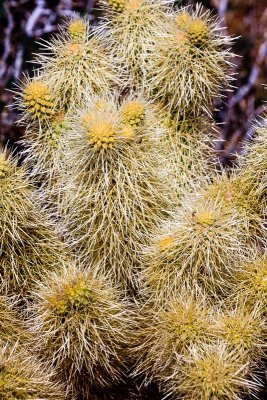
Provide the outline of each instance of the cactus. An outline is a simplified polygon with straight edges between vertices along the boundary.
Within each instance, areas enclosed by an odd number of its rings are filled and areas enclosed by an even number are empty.
[[[107,0],[107,4],[110,9],[114,12],[116,12],[121,13],[125,8],[127,1],[125,0]]]
[[[143,107],[141,116],[138,108],[138,117],[132,115],[129,120],[129,104],[136,106],[137,102],[125,103],[121,107],[114,101],[95,100],[87,103],[87,107],[79,112],[73,118],[72,129],[66,139],[66,149],[69,144],[66,158],[72,171],[75,183],[74,188],[66,195],[67,205],[63,205],[65,214],[64,219],[67,229],[70,233],[70,240],[74,237],[73,246],[85,262],[92,257],[94,261],[94,268],[109,273],[115,282],[130,290],[138,288],[138,272],[140,268],[139,252],[145,239],[145,233],[155,226],[166,213],[170,206],[167,196],[168,185],[161,181],[159,172],[162,167],[160,163],[160,151],[156,160],[154,155],[158,148],[161,129],[155,125]]]
[[[240,358],[246,359],[250,362],[256,359],[259,360],[264,357],[264,346],[266,327],[265,322],[261,317],[261,313],[262,311],[259,305],[255,305],[251,310],[246,305],[242,304],[237,300],[233,305],[226,304],[224,308],[218,313],[215,331],[219,338],[225,342],[231,350],[238,349]]]
[[[165,35],[158,35],[155,43],[149,48],[150,56],[147,63],[148,85],[151,95],[154,95],[167,105],[169,110],[179,114],[190,113],[195,116],[211,110],[214,97],[219,97],[222,85],[227,85],[231,80],[230,70],[231,66],[230,60],[231,54],[228,47],[231,43],[231,39],[220,32],[218,22],[208,12],[204,12],[202,7],[198,5],[195,11],[184,11],[174,15]]]
[[[22,153],[25,157],[23,165],[26,167],[32,180],[38,181],[40,184],[39,192],[45,205],[49,204],[53,209],[57,210],[57,205],[60,201],[60,177],[64,168],[64,159],[63,155],[64,151],[64,135],[66,134],[68,127],[68,117],[63,113],[58,113],[51,120],[49,126],[43,127],[40,131],[36,125],[33,125],[28,128],[21,142],[23,149]]]
[[[60,106],[62,111],[74,108],[81,103],[83,95],[83,91],[100,94],[108,92],[122,83],[114,64],[107,53],[105,41],[89,33],[89,21],[76,16],[76,18],[67,23],[66,30],[62,29],[59,35],[53,38],[52,42],[43,42],[43,53],[38,56],[36,60],[41,66],[41,72],[42,78],[48,85],[52,87],[56,96],[55,102]]]
[[[25,77],[18,87],[18,91],[15,91],[16,104],[19,109],[21,113],[21,122],[28,124],[37,123],[40,127],[48,125],[50,120],[54,118],[57,110],[57,105],[55,95],[55,93],[52,88],[39,74],[35,74],[37,75],[32,79]]]
[[[266,215],[265,207],[266,209],[266,199],[265,201],[266,193],[266,149],[267,127],[267,122],[265,117],[260,125],[254,127],[256,135],[252,143],[248,143],[245,147],[244,152],[239,158],[239,162],[243,179],[246,185],[250,188],[251,192],[254,192],[255,201],[260,208],[263,215]]]
[[[214,149],[215,143],[219,136],[215,123],[210,119],[202,116],[194,118],[190,115],[178,120],[175,115],[169,116],[164,109],[157,107],[161,113],[162,121],[166,128],[166,132],[162,138],[162,147],[164,151],[164,156],[168,163],[168,173],[172,175],[174,189],[180,199],[186,190],[191,190],[195,182],[202,181],[208,170],[212,176],[219,164]]]
[[[48,118],[54,115],[54,109],[53,111],[54,106],[53,99],[48,87],[44,82],[38,80],[29,83],[25,88],[24,94],[24,98],[25,106],[30,114],[35,118],[43,119]]]
[[[254,376],[252,367],[240,359],[238,350],[229,350],[223,342],[218,342],[213,344],[205,344],[191,348],[188,356],[180,367],[173,371],[173,376],[166,385],[166,389],[171,398],[176,398],[180,395],[183,399],[188,400],[198,399],[203,400],[213,400],[217,399],[234,400],[240,400],[240,395],[253,393],[259,391],[261,387],[256,376]],[[253,375],[253,380],[249,377]]]
[[[34,302],[30,312],[34,314],[31,319],[32,329],[37,338],[36,349],[55,369],[59,379],[66,383],[66,388],[69,395],[83,395],[85,399],[90,396],[94,387],[103,387],[122,379],[122,375],[125,350],[131,325],[131,313],[117,288],[112,287],[102,278],[95,278],[91,272],[82,270],[72,265],[58,273],[53,273],[45,278],[43,283],[38,285],[34,293]]]
[[[200,201],[190,197],[185,199],[183,203],[171,219],[165,221],[156,234],[152,237],[151,244],[144,249],[144,261],[146,265],[142,272],[144,294],[151,296],[162,303],[171,296],[177,295],[184,284],[188,285],[188,288],[201,285],[211,293],[219,295],[232,287],[232,275],[237,273],[241,261],[247,252],[245,243],[246,235],[242,228],[242,221],[237,212],[233,213],[232,209],[225,207],[219,201]]]
[[[20,341],[25,342],[29,337],[28,333],[26,330],[26,325],[22,322],[17,314],[12,300],[10,303],[10,299],[4,296],[0,296],[0,335],[1,339],[0,339],[3,343],[9,341],[15,343]]]
[[[3,345],[1,342],[0,351],[0,363],[1,367],[0,372],[0,396],[1,400],[28,400],[32,399],[53,400],[62,400],[66,398],[60,385],[55,384],[53,381],[53,375],[51,371],[40,364],[35,358],[24,351],[18,350],[17,346],[9,344]]]
[[[144,321],[140,323],[140,327],[136,333],[136,345],[132,351],[137,360],[134,375],[140,376],[144,375],[143,381],[147,384],[154,380],[163,381],[168,378],[177,364],[177,358],[178,353],[181,358],[186,355],[191,345],[196,345],[208,340],[212,341],[215,336],[213,317],[213,312],[203,294],[198,293],[195,299],[193,295],[187,292],[182,290],[180,294],[170,300],[163,309],[147,307],[143,307],[141,315]]]
[[[245,156],[241,155],[234,171],[223,170],[213,149],[219,132],[211,116],[214,100],[221,96],[221,88],[232,83],[230,46],[233,40],[224,34],[217,19],[199,5],[178,10],[170,0],[100,0],[103,14],[97,27],[91,27],[87,18],[76,15],[68,19],[51,42],[43,42],[42,53],[35,59],[40,65],[31,78],[25,76],[15,97],[21,112],[20,123],[26,126],[23,167],[18,167],[16,158],[0,152],[1,230],[0,289],[12,297],[18,295],[18,304],[30,329],[25,333],[23,320],[15,326],[16,313],[0,298],[0,327],[2,331],[0,361],[0,391],[4,400],[57,399],[91,399],[110,392],[114,384],[121,384],[126,375],[142,385],[157,384],[165,397],[193,400],[239,400],[247,394],[256,396],[261,386],[258,372],[262,364],[266,342],[266,199],[265,158],[266,125],[258,127],[258,136]],[[30,340],[32,344],[34,357],[24,351]],[[66,393],[51,383],[51,379],[62,383]]]
[[[121,1],[103,0],[103,7],[105,15],[104,19],[97,30],[101,37],[108,37],[110,50],[111,54],[117,59],[120,65],[129,75],[128,79],[132,85],[142,87],[146,76],[147,66],[147,62],[149,58],[149,47],[155,43],[157,35],[164,34],[168,20],[168,10],[170,10],[167,0],[127,0]]]
[[[1,175],[0,179],[1,197],[1,235],[0,239],[1,247],[0,274],[0,286],[2,292],[11,294],[13,291],[18,294],[24,294],[29,291],[33,281],[39,277],[41,279],[42,275],[45,270],[56,268],[61,265],[61,260],[67,252],[65,247],[58,238],[53,226],[38,203],[39,199],[32,184],[23,168],[17,167],[15,158],[3,152],[0,155],[0,167]]]
[[[78,16],[71,19],[70,20],[67,25],[67,33],[71,42],[74,43],[83,43],[87,40],[89,33],[89,21],[82,19]]]
[[[242,171],[238,170],[230,175],[226,173],[212,177],[212,181],[200,188],[200,196],[207,200],[211,198],[220,202],[225,206],[237,211],[243,221],[244,232],[247,232],[249,241],[261,240],[265,235],[265,224],[260,204],[259,204],[257,196],[251,185],[244,176]]]
[[[239,274],[237,274],[235,281],[235,289],[233,293],[233,297],[240,296],[247,305],[248,309],[253,309],[258,304],[261,308],[263,315],[265,315],[265,309],[267,302],[267,260],[265,254],[261,255],[256,254],[247,262],[242,265]]]
[[[123,106],[122,110],[123,118],[127,124],[128,123],[131,126],[135,128],[136,128],[141,125],[143,125],[145,118],[145,105],[139,100],[127,100]]]

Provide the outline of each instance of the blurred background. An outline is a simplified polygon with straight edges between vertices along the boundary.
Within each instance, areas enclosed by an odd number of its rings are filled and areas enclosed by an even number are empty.
[[[233,51],[236,55],[232,61],[235,65],[236,87],[230,92],[225,92],[225,97],[216,104],[216,110],[214,116],[217,122],[221,124],[221,135],[224,140],[218,150],[222,162],[227,163],[231,161],[230,154],[239,150],[243,139],[253,135],[252,122],[263,113],[264,103],[267,99],[267,91],[262,86],[267,83],[267,0],[201,0],[204,6],[220,17],[227,33],[236,37]],[[27,72],[31,74],[32,66],[29,62],[33,57],[33,53],[38,52],[39,45],[35,42],[41,39],[47,39],[58,30],[59,25],[65,17],[77,12],[89,14],[92,23],[96,24],[99,16],[97,0],[0,0],[0,139],[0,143],[12,145],[20,138],[24,131],[16,125],[17,116],[15,110],[10,109],[14,95],[5,89],[12,89],[23,73]],[[181,1],[176,2],[183,5],[196,5],[196,0]]]

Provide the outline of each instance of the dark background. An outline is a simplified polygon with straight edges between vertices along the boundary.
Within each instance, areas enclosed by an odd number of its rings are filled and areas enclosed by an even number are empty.
[[[263,84],[267,84],[267,0],[203,0],[202,2],[206,8],[210,9],[221,18],[229,34],[237,37],[233,50],[237,56],[232,60],[235,64],[236,88],[231,92],[225,93],[225,98],[216,104],[218,110],[214,114],[216,119],[221,124],[221,135],[225,141],[219,151],[222,161],[228,161],[230,153],[239,149],[241,140],[253,133],[251,125],[255,119],[262,115],[264,103],[267,99],[267,90],[264,90]],[[91,0],[4,0],[0,0],[0,143],[4,144],[8,141],[12,146],[23,133],[21,128],[17,127],[15,122],[17,118],[16,112],[7,107],[13,103],[12,94],[5,89],[14,87],[15,83],[25,71],[31,72],[32,65],[27,62],[33,59],[33,52],[38,52],[38,45],[34,42],[41,38],[47,39],[58,30],[58,26],[64,18],[75,12],[88,13],[93,23],[97,23],[97,1]],[[195,0],[176,1],[183,5],[196,4]]]

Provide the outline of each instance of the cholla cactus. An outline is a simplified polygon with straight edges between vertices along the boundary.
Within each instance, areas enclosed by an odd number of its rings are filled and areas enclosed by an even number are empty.
[[[187,198],[171,219],[166,221],[154,235],[149,246],[144,251],[145,261],[147,265],[142,272],[143,278],[144,292],[164,303],[168,297],[179,293],[182,286],[186,283],[189,288],[196,285],[203,285],[207,289],[218,294],[231,286],[232,274],[236,274],[241,260],[246,253],[245,243],[246,235],[242,229],[242,220],[239,215],[216,200],[204,201]]]
[[[101,387],[119,381],[122,377],[122,369],[128,337],[132,316],[126,302],[121,298],[120,293],[116,288],[112,288],[105,280],[96,278],[89,272],[70,266],[58,274],[54,273],[47,276],[42,284],[38,284],[34,296],[32,325],[37,338],[37,348],[43,356],[45,360],[55,367],[57,374],[66,384],[68,395],[82,395],[87,399],[90,395],[93,387]]]
[[[209,12],[204,12],[202,7],[198,5],[196,11],[186,10],[174,15],[168,29],[167,34],[159,34],[153,45],[149,49],[150,54],[147,64],[149,77],[148,87],[152,95],[157,97],[167,105],[169,110],[181,114],[185,112],[195,115],[211,111],[213,98],[219,96],[223,85],[232,81],[229,72],[231,65],[230,61],[231,55],[228,48],[232,41],[228,36],[224,36],[220,30],[218,21],[211,16]]]
[[[165,308],[160,310],[151,308],[150,307],[142,309],[144,321],[136,333],[137,346],[133,349],[137,360],[134,375],[139,375],[144,376],[144,383],[150,383],[154,378],[160,382],[165,380],[172,374],[172,370],[180,363],[179,356],[182,359],[187,352],[191,345],[201,344],[204,341],[212,340],[215,335],[213,317],[213,313],[205,297],[199,293],[196,297],[186,291],[182,291],[179,295],[167,302]]]
[[[43,203],[47,202],[57,208],[56,204],[60,201],[59,193],[59,179],[64,169],[64,136],[67,132],[68,128],[68,118],[63,112],[55,115],[53,119],[51,119],[49,126],[44,127],[40,131],[36,125],[30,126],[27,131],[21,143],[25,147],[22,152],[25,157],[24,166],[28,168],[30,177],[40,183],[40,187],[39,193],[44,195]]]
[[[179,120],[174,116],[170,117],[164,110],[160,115],[160,119],[167,128],[162,140],[162,147],[164,151],[164,155],[168,163],[168,173],[172,175],[175,190],[180,197],[185,191],[185,189],[190,190],[195,182],[202,180],[204,175],[208,172],[212,173],[218,167],[218,163],[214,148],[215,143],[219,136],[215,123],[210,119],[203,117],[195,117],[189,116]]]
[[[8,298],[4,296],[0,296],[0,341],[5,342],[11,341],[14,343],[20,340],[24,342],[28,339],[29,336],[26,331],[26,327],[20,319],[15,311],[12,302],[11,305]]]
[[[256,127],[256,135],[252,143],[249,143],[249,146],[246,146],[246,152],[239,157],[241,172],[244,181],[248,187],[250,187],[251,192],[254,192],[255,200],[262,211],[263,215],[266,215],[266,170],[266,157],[267,149],[266,145],[267,139],[267,122],[265,117],[263,122],[260,126]]]
[[[159,171],[162,167],[158,148],[159,138],[162,130],[156,126],[141,102],[137,110],[137,101],[133,100],[120,106],[113,101],[97,99],[88,103],[86,108],[73,117],[72,130],[66,138],[66,146],[70,146],[66,156],[76,184],[67,199],[67,205],[62,204],[65,211],[65,222],[69,232],[74,239],[74,246],[83,261],[87,262],[88,258],[93,258],[95,268],[111,273],[113,279],[124,287],[137,287],[137,273],[140,267],[139,251],[145,239],[145,233],[157,224],[166,213],[170,206],[167,197],[168,186],[166,182],[161,182]]]
[[[162,34],[166,31],[166,25],[168,22],[168,1],[164,0],[120,0],[116,1],[110,0],[104,0],[102,1],[106,16],[98,29],[100,35],[104,37],[108,36],[110,43],[110,51],[119,62],[122,68],[126,70],[130,76],[130,82],[134,85],[142,86],[144,82],[144,77],[146,76],[147,62],[150,56],[149,51],[150,46],[154,45],[156,36]]]
[[[56,103],[60,105],[62,110],[74,108],[81,103],[82,97],[85,90],[91,93],[106,93],[118,86],[122,86],[122,82],[119,77],[112,59],[107,55],[105,41],[89,33],[89,21],[77,17],[70,20],[66,25],[66,30],[62,29],[59,35],[55,37],[52,41],[43,43],[43,53],[37,57],[37,63],[41,64],[42,78],[47,84],[52,87],[56,96]]]
[[[239,295],[247,305],[248,308],[253,309],[256,305],[260,306],[263,315],[265,315],[265,310],[267,303],[267,259],[265,254],[255,256],[247,263],[242,265],[241,268],[240,273],[236,276],[235,285],[236,290],[234,291],[233,296]]]
[[[11,333],[17,317],[0,297],[0,333],[3,341],[11,340],[13,346],[2,344],[0,355],[0,396],[4,400],[26,400],[91,399],[121,382],[135,360],[133,376],[147,385],[155,380],[166,396],[188,400],[240,400],[243,395],[256,393],[260,386],[254,371],[260,366],[266,339],[266,256],[257,253],[265,248],[266,184],[266,127],[262,127],[246,161],[242,161],[235,173],[218,175],[219,165],[213,147],[217,131],[211,116],[214,98],[220,96],[222,87],[232,81],[229,44],[233,41],[224,35],[217,20],[198,6],[177,11],[170,0],[103,0],[104,17],[97,28],[90,28],[88,19],[75,16],[68,20],[54,39],[43,44],[43,53],[36,60],[41,66],[32,79],[26,78],[16,99],[22,113],[21,122],[27,126],[24,144],[25,166],[30,168],[29,174],[4,152],[0,153],[1,225],[0,289],[11,294],[30,294],[26,312],[31,329],[25,335],[22,322]],[[45,201],[50,214],[54,210],[62,228],[60,233],[72,248],[74,255],[70,255],[37,202]],[[36,355],[52,373],[44,374],[35,359],[22,351],[32,338]],[[64,395],[49,381],[52,377],[61,381],[66,390]],[[139,304],[139,328],[130,296]],[[38,182],[39,196],[33,187],[31,178]]]
[[[1,224],[0,246],[1,251],[0,270],[0,286],[2,291],[6,292],[10,292],[22,293],[29,290],[34,279],[41,278],[44,271],[49,269],[58,268],[62,261],[66,253],[66,249],[55,233],[52,225],[38,204],[38,198],[36,193],[24,170],[16,165],[16,160],[2,152],[0,156]]]
[[[246,305],[241,303],[238,299],[233,305],[226,303],[224,308],[219,312],[214,330],[220,339],[227,343],[228,347],[234,350],[238,349],[239,353],[239,357],[245,361],[251,362],[254,360],[260,360],[264,355],[266,328],[265,322],[262,318],[262,311],[260,306],[256,304],[253,308],[249,309]]]
[[[252,241],[256,239],[259,240],[265,236],[266,232],[264,217],[262,213],[261,207],[258,201],[257,195],[250,182],[248,182],[241,171],[238,170],[230,175],[226,173],[212,177],[211,181],[207,185],[203,185],[200,189],[200,196],[207,200],[212,199],[216,200],[222,203],[225,207],[232,208],[234,212],[238,211],[238,213],[243,222],[244,231],[248,233],[248,240]]]
[[[214,400],[218,399],[233,400],[240,400],[242,395],[253,393],[255,396],[260,389],[261,386],[250,365],[244,362],[240,359],[238,349],[230,350],[227,348],[226,344],[218,342],[213,344],[206,344],[192,347],[187,357],[182,364],[177,369],[173,371],[173,377],[166,383],[166,388],[171,398],[175,399],[179,396],[186,400]]]
[[[27,78],[21,85],[21,92],[16,93],[16,102],[21,114],[20,122],[26,124],[26,133],[21,143],[24,147],[23,154],[25,158],[24,166],[29,169],[29,177],[40,183],[46,195],[44,201],[58,200],[55,194],[57,183],[58,170],[61,170],[62,148],[60,145],[67,124],[65,114],[60,110],[56,100],[55,92],[39,74],[35,74],[37,75],[31,80]]]
[[[33,357],[24,351],[18,350],[17,346],[9,344],[4,345],[1,342],[0,351],[0,363],[1,367],[0,372],[0,396],[1,400],[28,400],[32,399],[53,400],[63,400],[66,398],[60,385],[56,384],[52,381],[53,376],[52,371],[42,365]]]
[[[227,380],[232,377],[227,360],[229,356],[239,361],[240,368],[246,370],[248,388],[253,387],[253,378],[249,374],[255,366],[255,359],[259,362],[264,356],[264,344],[266,332],[265,322],[261,317],[260,307],[256,306],[251,311],[238,301],[233,305],[228,302],[223,309],[211,305],[210,299],[197,290],[194,294],[184,290],[161,309],[143,308],[143,316],[144,320],[136,334],[137,345],[134,349],[137,359],[134,375],[141,375],[144,384],[150,383],[153,378],[161,385],[165,386],[166,381],[170,392],[174,397],[179,394],[189,398],[210,399],[224,399],[231,385]],[[225,376],[227,369],[229,374],[222,388],[218,387],[224,382],[218,380],[220,373]],[[199,390],[198,397],[190,397],[190,383],[194,386],[194,390]],[[181,378],[183,382],[179,381],[179,370],[186,374]],[[199,374],[198,379],[192,384],[195,377]],[[221,361],[219,351],[223,350]],[[236,395],[243,391],[240,387]],[[212,389],[219,392],[212,394]],[[188,386],[184,393],[183,388]],[[214,367],[214,375],[211,373]],[[211,386],[214,381],[214,388]]]

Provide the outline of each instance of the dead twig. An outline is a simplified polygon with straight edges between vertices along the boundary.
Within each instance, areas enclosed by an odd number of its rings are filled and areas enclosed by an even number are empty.
[[[237,92],[230,100],[229,107],[233,107],[242,101],[251,91],[255,86],[258,80],[259,75],[261,71],[261,65],[264,61],[266,56],[267,56],[267,34],[266,37],[264,41],[259,48],[258,55],[257,55],[255,63],[251,71],[247,81],[246,85],[241,86]]]

